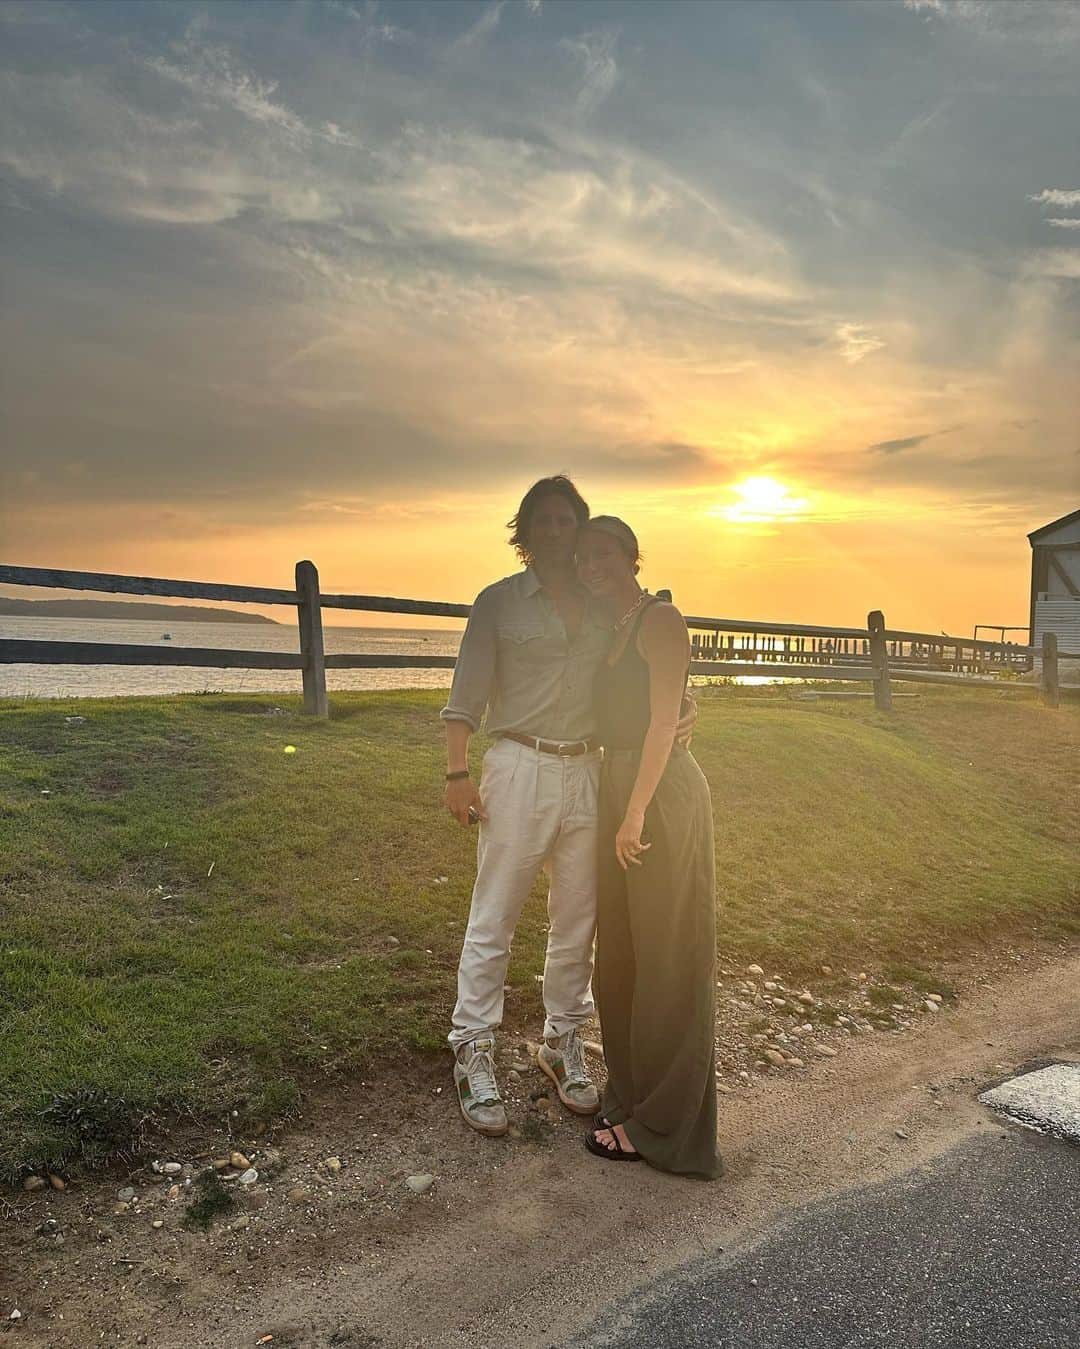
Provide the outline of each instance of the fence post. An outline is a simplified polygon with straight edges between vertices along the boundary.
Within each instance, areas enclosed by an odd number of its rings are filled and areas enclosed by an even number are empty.
[[[312,561],[304,560],[296,563],[295,574],[298,608],[300,653],[305,657],[302,673],[305,713],[325,718],[329,716],[327,696],[318,571]]]
[[[892,709],[892,698],[889,677],[888,655],[885,634],[885,621],[882,611],[871,611],[868,615],[868,624],[871,661],[874,672],[874,688],[875,708],[887,711]]]
[[[1042,695],[1045,705],[1055,708],[1059,706],[1058,651],[1057,635],[1052,632],[1044,632],[1042,639]]]

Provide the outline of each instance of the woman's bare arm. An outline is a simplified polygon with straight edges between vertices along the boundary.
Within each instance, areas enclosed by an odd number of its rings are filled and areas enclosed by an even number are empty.
[[[628,861],[640,865],[635,853],[649,846],[639,843],[645,812],[651,802],[667,764],[676,735],[690,650],[690,644],[686,625],[679,611],[667,603],[655,603],[642,620],[640,644],[650,672],[650,722],[645,738],[638,770],[623,822],[616,839],[616,854],[624,869]]]

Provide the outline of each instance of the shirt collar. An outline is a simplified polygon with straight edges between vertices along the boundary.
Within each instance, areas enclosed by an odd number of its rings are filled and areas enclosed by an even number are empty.
[[[540,579],[531,563],[522,574],[521,583],[522,592],[525,597],[530,597],[538,592],[542,587]]]
[[[586,616],[598,626],[604,628],[614,628],[614,622],[605,609],[580,582],[578,587],[586,600]],[[520,575],[521,594],[527,598],[537,594],[543,587],[539,577],[531,563]]]

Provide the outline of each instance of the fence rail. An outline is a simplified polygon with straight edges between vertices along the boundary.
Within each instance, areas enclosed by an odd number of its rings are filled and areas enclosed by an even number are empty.
[[[891,705],[891,682],[904,681],[969,687],[1016,688],[996,676],[1031,670],[1037,659],[1041,662],[1039,686],[1045,703],[1059,705],[1058,656],[1056,636],[1046,633],[1039,648],[999,641],[887,629],[882,611],[870,613],[866,629],[691,616],[685,619],[692,635],[691,673],[702,675],[740,675],[872,683],[876,706],[886,711]],[[273,652],[0,638],[0,663],[179,666],[300,670],[306,712],[328,716],[326,670],[358,668],[453,668],[455,657],[324,652],[321,613],[324,608],[445,617],[468,617],[471,605],[368,595],[321,594],[315,564],[305,560],[296,564],[294,590],[0,565],[0,584],[294,606],[298,616],[298,652]]]

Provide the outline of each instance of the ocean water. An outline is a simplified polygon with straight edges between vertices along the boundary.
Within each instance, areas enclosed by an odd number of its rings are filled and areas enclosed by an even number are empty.
[[[89,697],[207,692],[302,692],[301,671],[226,669],[200,667],[0,664],[0,697]],[[0,637],[42,640],[153,645],[166,650],[182,646],[243,650],[298,652],[298,629],[290,624],[164,623],[158,620],[96,620],[0,616]],[[326,626],[323,633],[326,652],[362,654],[457,655],[462,629],[359,628]],[[392,669],[327,670],[328,690],[358,690],[450,687],[451,669]],[[172,640],[162,639],[167,630]]]

